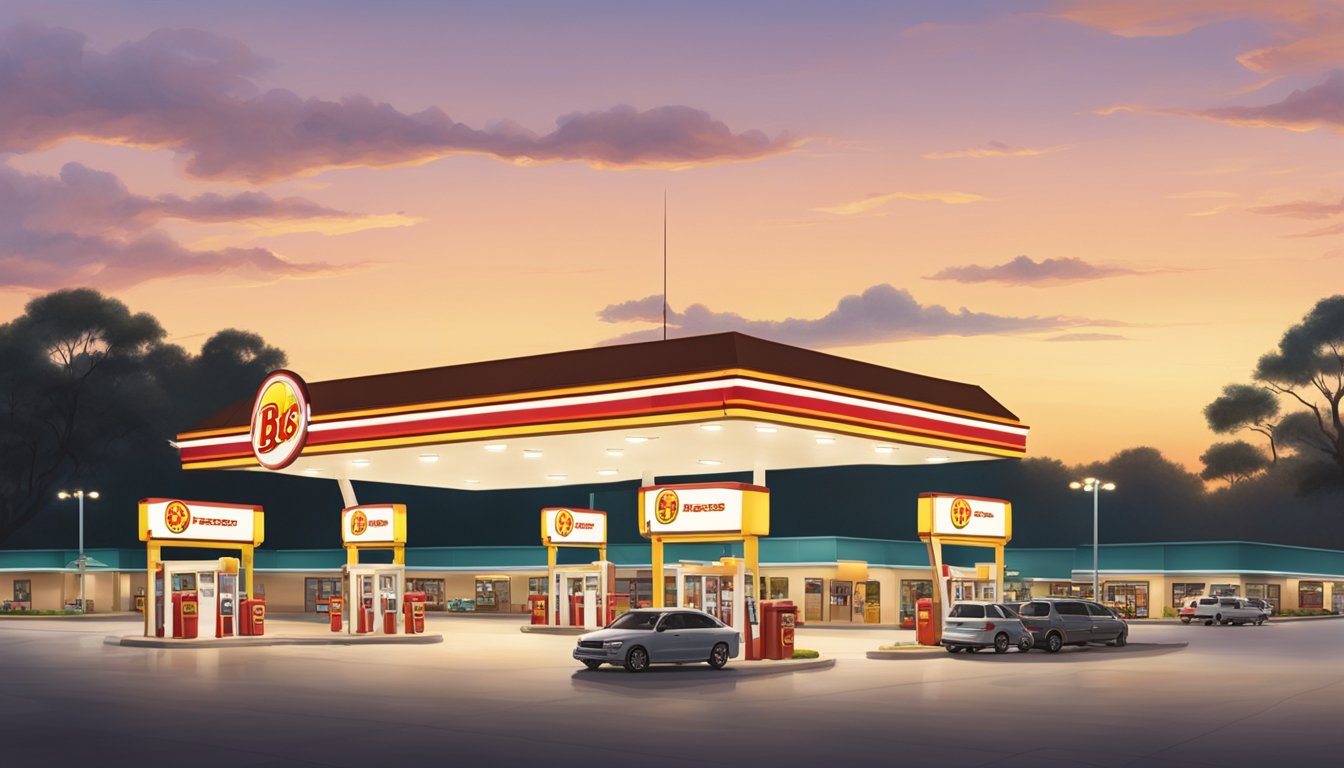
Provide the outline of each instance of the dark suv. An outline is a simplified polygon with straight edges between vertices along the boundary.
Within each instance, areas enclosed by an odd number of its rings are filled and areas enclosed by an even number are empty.
[[[1025,627],[1034,637],[1034,647],[1055,653],[1065,645],[1085,646],[1090,642],[1104,642],[1110,645],[1123,646],[1127,643],[1128,627],[1126,621],[1104,606],[1092,601],[1074,599],[1040,598],[1024,603],[1018,611]]]

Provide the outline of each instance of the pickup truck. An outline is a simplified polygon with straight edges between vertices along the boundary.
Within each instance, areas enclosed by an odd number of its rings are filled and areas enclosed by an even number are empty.
[[[1206,625],[1221,624],[1232,624],[1239,625],[1249,623],[1260,625],[1268,619],[1268,615],[1263,609],[1255,607],[1238,597],[1201,597],[1196,604],[1193,619],[1197,621],[1202,620]]]

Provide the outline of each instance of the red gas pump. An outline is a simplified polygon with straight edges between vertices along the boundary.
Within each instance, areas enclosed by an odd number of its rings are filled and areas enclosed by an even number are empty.
[[[791,659],[793,655],[797,609],[795,604],[786,600],[774,600],[761,602],[761,659]]]
[[[391,596],[385,596],[382,598],[383,618],[383,633],[389,635],[393,635],[397,633],[397,611],[396,598]]]
[[[422,634],[425,630],[425,606],[427,595],[423,592],[406,592],[403,599],[404,603],[405,625],[404,630],[405,634]]]
[[[362,598],[362,604],[357,613],[357,619],[356,632],[360,634],[369,633],[373,631],[373,613],[372,598],[367,596]]]
[[[529,600],[531,611],[531,625],[546,625],[546,620],[547,596],[543,595],[530,595]]]
[[[583,625],[582,619],[584,607],[584,598],[582,594],[571,595],[570,600],[571,604],[570,609],[570,626],[579,626]]]
[[[242,600],[240,622],[241,636],[264,636],[265,622],[265,599],[258,597]]]
[[[936,619],[933,614],[933,602],[931,598],[919,598],[916,602],[916,642],[921,645],[934,646],[939,644]]]
[[[332,632],[340,632],[343,628],[343,613],[344,599],[340,596],[333,596],[329,598],[328,606],[329,610],[330,628]]]
[[[189,639],[198,637],[198,611],[197,594],[193,591],[178,591],[173,593],[172,605],[173,609],[173,637],[178,638],[185,638]]]
[[[233,594],[221,592],[219,596],[216,617],[216,637],[229,637],[235,635],[235,599]]]

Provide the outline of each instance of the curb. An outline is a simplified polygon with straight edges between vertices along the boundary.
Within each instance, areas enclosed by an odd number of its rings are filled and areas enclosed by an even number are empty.
[[[541,625],[532,625],[528,624],[520,627],[520,631],[524,633],[552,635],[572,635],[576,636],[598,631],[598,629],[590,629],[582,627],[572,627]]]
[[[104,644],[123,647],[173,649],[214,649],[270,646],[363,645],[421,645],[443,643],[443,637],[440,633],[408,636],[360,636],[310,637],[290,636],[184,639],[148,638],[141,636],[110,636],[105,638]]]
[[[815,659],[738,661],[727,669],[740,676],[759,676],[817,670],[833,668],[836,662],[835,658],[819,658]]]
[[[940,657],[948,655],[945,649],[941,646],[911,646],[897,650],[873,650],[866,653],[868,659],[886,660],[893,659],[916,659]]]

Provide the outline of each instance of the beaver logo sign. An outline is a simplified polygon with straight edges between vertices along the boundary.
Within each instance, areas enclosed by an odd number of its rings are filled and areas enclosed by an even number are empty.
[[[679,498],[676,492],[672,490],[663,490],[657,495],[655,506],[655,520],[664,525],[668,525],[674,522],[678,515],[680,507]]]
[[[174,500],[168,503],[164,510],[164,524],[168,531],[174,534],[183,534],[190,525],[192,516],[189,507],[183,502]]]
[[[350,518],[350,533],[352,537],[358,537],[363,535],[368,528],[368,518],[365,512],[357,509],[352,512]]]
[[[253,455],[263,467],[273,470],[280,470],[290,465],[300,454],[306,442],[310,413],[310,402],[305,383],[297,374],[284,370],[272,372],[263,382],[255,399],[251,424],[251,444]]]
[[[959,530],[966,528],[972,518],[973,511],[969,502],[962,498],[956,498],[952,503],[950,511],[951,521],[954,527]]]
[[[574,516],[570,510],[564,509],[557,513],[555,524],[556,531],[559,537],[564,538],[568,537],[574,528]]]

